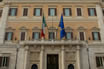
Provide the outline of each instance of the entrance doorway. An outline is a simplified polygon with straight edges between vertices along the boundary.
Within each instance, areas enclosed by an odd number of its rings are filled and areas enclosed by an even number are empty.
[[[47,69],[58,69],[59,67],[59,60],[58,62],[59,58],[58,54],[48,54],[47,57]]]

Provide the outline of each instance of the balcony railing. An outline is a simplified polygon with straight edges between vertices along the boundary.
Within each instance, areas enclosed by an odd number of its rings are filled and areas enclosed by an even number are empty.
[[[79,2],[77,1],[82,2],[100,2],[100,0],[2,0],[5,2]]]

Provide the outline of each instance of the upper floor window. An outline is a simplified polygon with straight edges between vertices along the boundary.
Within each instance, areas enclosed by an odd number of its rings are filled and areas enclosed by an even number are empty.
[[[104,0],[101,1],[104,2]]]
[[[73,39],[73,32],[66,32],[66,39],[70,40]]]
[[[49,32],[49,38],[50,40],[55,39],[55,32]]]
[[[42,16],[42,8],[34,8],[34,16]]]
[[[26,32],[21,32],[21,36],[20,37],[21,41],[24,41],[26,38]]]
[[[100,35],[100,33],[98,32],[92,32],[92,36],[93,40],[101,40]]]
[[[51,16],[56,16],[57,15],[57,11],[56,8],[49,8],[48,11],[48,15]]]
[[[37,40],[40,39],[40,32],[33,32],[32,37],[33,40]]]
[[[82,16],[82,12],[81,8],[77,8],[76,11],[77,9],[77,16]]]
[[[64,16],[72,16],[72,13],[71,8],[63,8],[63,12]]]
[[[104,17],[104,7],[102,10],[103,15]]]
[[[80,40],[85,40],[85,36],[84,32],[79,32],[79,36]]]
[[[0,0],[1,3],[3,0]]]
[[[2,15],[3,10],[1,8],[0,10],[0,18]]]
[[[28,8],[23,8],[23,16],[28,16]]]
[[[9,65],[9,57],[4,57],[6,56],[2,57],[0,55],[0,67],[8,67]]]
[[[8,41],[13,40],[13,32],[6,32],[5,35],[5,40],[7,40]]]
[[[9,16],[17,16],[17,8],[10,8],[9,11]]]
[[[96,16],[97,14],[96,13],[96,9],[94,8],[88,8],[88,15],[91,16]]]
[[[104,56],[97,56],[96,59],[96,66],[99,67],[103,67],[104,65]]]

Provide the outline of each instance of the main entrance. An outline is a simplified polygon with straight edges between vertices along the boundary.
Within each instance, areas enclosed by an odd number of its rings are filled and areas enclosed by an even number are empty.
[[[47,69],[58,69],[59,68],[59,64],[58,59],[59,61],[58,57],[59,59],[58,54],[48,54],[47,57]]]

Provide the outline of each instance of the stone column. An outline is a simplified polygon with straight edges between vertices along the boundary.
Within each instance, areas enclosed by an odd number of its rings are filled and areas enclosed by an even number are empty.
[[[102,9],[100,5],[98,3],[96,6],[97,16],[98,20],[98,24],[100,29],[101,39],[103,43],[104,41],[104,27],[103,18]]]
[[[5,31],[7,21],[9,9],[9,5],[5,5],[3,9],[2,18],[1,16],[0,25],[0,43],[1,45],[4,41]]]
[[[25,47],[24,58],[24,69],[29,69],[27,68],[28,66],[28,57],[29,47],[27,46]]]
[[[62,46],[62,52],[61,50],[62,60],[62,69],[65,69],[65,61],[64,54],[65,56],[64,50],[64,46]]]
[[[77,69],[80,69],[80,46],[77,46],[76,56],[77,60]]]
[[[40,57],[40,69],[44,69],[44,62],[43,64],[44,60],[44,46],[41,46]]]

